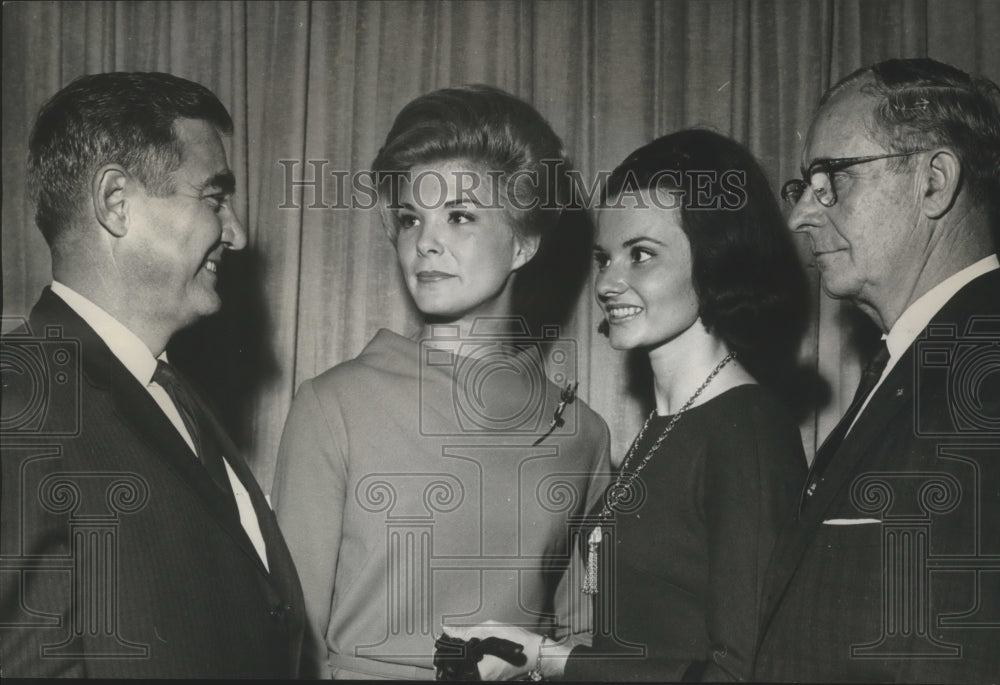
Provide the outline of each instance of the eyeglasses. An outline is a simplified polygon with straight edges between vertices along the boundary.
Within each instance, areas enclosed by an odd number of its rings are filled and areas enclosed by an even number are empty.
[[[781,190],[781,197],[790,206],[795,206],[801,198],[807,187],[810,187],[820,204],[826,207],[832,207],[837,201],[837,194],[833,183],[832,174],[856,165],[878,160],[910,156],[927,150],[915,150],[908,152],[869,156],[816,160],[803,174],[804,179],[791,179],[784,184]]]

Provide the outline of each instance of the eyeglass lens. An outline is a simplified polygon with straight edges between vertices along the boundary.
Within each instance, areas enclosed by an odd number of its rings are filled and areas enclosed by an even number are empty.
[[[828,207],[833,205],[837,199],[830,175],[826,170],[817,169],[812,172],[808,183],[800,179],[793,179],[787,182],[781,190],[781,197],[787,203],[793,206],[797,204],[806,190],[810,188],[820,203]]]
[[[818,201],[824,206],[829,207],[833,205],[836,201],[836,194],[832,182],[830,174],[825,170],[814,170],[810,177],[810,185]]]

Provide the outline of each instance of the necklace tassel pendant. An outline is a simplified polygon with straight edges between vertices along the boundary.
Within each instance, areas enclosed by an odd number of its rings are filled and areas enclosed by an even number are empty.
[[[588,539],[588,551],[587,555],[585,576],[582,590],[583,594],[594,595],[598,594],[598,582],[599,548],[602,538],[602,530],[600,525],[594,527]]]

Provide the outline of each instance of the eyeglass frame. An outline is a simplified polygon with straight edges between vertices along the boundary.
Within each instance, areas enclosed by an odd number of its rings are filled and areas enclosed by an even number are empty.
[[[807,188],[811,190],[819,203],[826,208],[832,207],[837,203],[838,197],[831,174],[844,170],[852,166],[879,160],[904,157],[928,151],[925,148],[906,152],[867,156],[825,159],[815,160],[808,168],[803,170],[803,178],[790,179],[783,184],[780,193],[782,200],[791,207],[797,205]],[[811,181],[818,172],[827,175],[831,199],[829,203],[825,202],[816,191]]]

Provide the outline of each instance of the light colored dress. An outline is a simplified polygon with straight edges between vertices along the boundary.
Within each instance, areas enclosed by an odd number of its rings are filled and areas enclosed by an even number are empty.
[[[271,499],[301,578],[313,640],[316,676],[433,679],[434,636],[443,624],[474,624],[491,619],[557,635],[590,634],[590,601],[579,592],[579,555],[568,524],[592,508],[609,482],[609,432],[603,420],[579,400],[566,406],[565,423],[533,446],[548,425],[560,400],[560,389],[543,376],[540,351],[531,344],[512,359],[451,355],[381,329],[359,356],[303,383],[296,394],[283,434]]]

